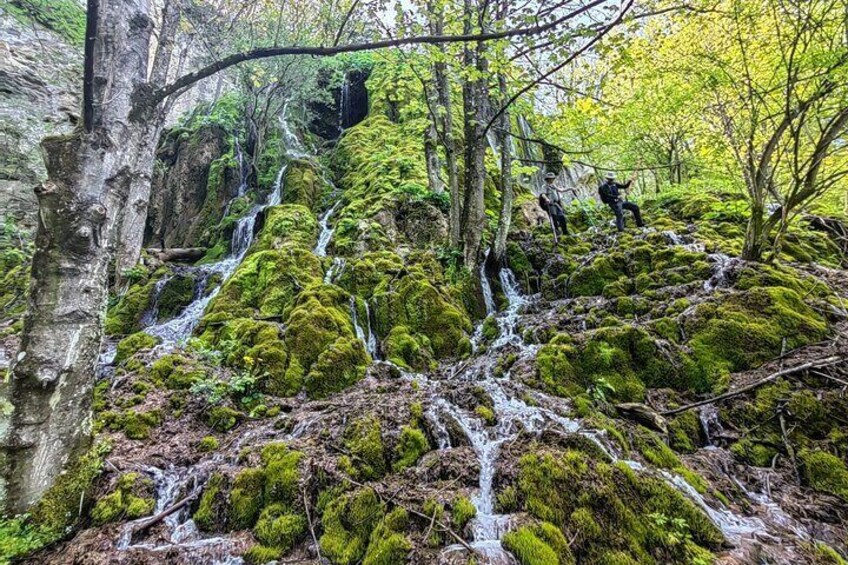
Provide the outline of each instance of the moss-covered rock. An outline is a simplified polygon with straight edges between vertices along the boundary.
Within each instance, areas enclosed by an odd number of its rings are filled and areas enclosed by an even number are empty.
[[[261,496],[264,484],[264,471],[260,469],[249,468],[241,471],[235,477],[229,499],[230,502],[228,512],[229,521],[234,529],[244,529],[251,528],[255,523],[263,506],[263,500]]]
[[[393,470],[398,471],[415,465],[422,455],[429,451],[430,447],[426,437],[420,429],[409,426],[403,426],[395,450],[395,460],[393,464]]]
[[[777,356],[783,351],[821,340],[829,330],[826,321],[793,290],[783,287],[756,287],[743,292],[730,294],[715,302],[703,303],[696,307],[692,315],[683,319],[684,332],[690,336],[691,359],[684,367],[685,378],[698,391],[714,390],[725,385],[729,373],[749,369]]]
[[[368,546],[363,561],[363,565],[393,565],[406,563],[408,554],[412,549],[412,544],[406,536],[405,531],[408,525],[408,516],[405,509],[398,507],[384,516],[371,533]]]
[[[227,512],[226,497],[227,479],[223,474],[215,472],[211,474],[205,486],[197,508],[192,518],[200,530],[210,532],[225,531],[227,524]]]
[[[848,468],[842,459],[832,454],[817,450],[802,450],[799,454],[799,458],[802,464],[803,476],[806,484],[817,490],[837,496],[848,502]]]
[[[307,206],[296,204],[277,206],[266,209],[264,224],[260,233],[254,244],[254,252],[266,250],[279,249],[288,244],[299,245],[308,248],[312,248],[317,240],[318,228],[318,223],[314,215]]]
[[[503,542],[505,548],[515,555],[521,565],[569,565],[575,562],[567,541],[561,531],[555,526],[549,523],[543,522],[536,526],[525,526],[504,535]]]
[[[324,532],[319,541],[322,553],[336,565],[352,565],[364,558],[371,535],[385,514],[385,507],[371,488],[363,488],[337,497],[328,504],[322,515],[322,522],[324,526]]]
[[[114,363],[119,364],[130,358],[137,352],[144,349],[149,349],[155,346],[159,341],[157,338],[143,332],[138,332],[123,339],[118,343],[115,356]]]
[[[354,459],[355,468],[360,478],[367,480],[379,479],[387,472],[386,449],[383,441],[380,421],[373,414],[353,421],[344,432],[344,444]]]
[[[518,486],[525,510],[535,517],[553,524],[569,539],[573,539],[570,549],[577,562],[604,562],[604,556],[611,552],[618,552],[637,563],[690,563],[693,556],[703,556],[704,550],[718,548],[722,542],[722,536],[710,519],[679,493],[659,479],[638,475],[626,465],[605,463],[580,451],[542,451],[526,455],[520,460]],[[678,520],[685,543],[668,544],[666,525],[657,520],[649,520],[644,517],[652,514]],[[552,548],[545,549],[538,543],[540,536],[535,532],[531,538],[526,531],[514,546],[526,546],[528,555],[543,554],[550,556]],[[545,545],[551,546],[550,540],[545,539]]]
[[[329,185],[323,180],[317,167],[311,162],[304,159],[296,159],[288,163],[283,182],[282,202],[286,204],[299,204],[310,210],[316,210],[324,193],[329,189]]]
[[[91,515],[93,522],[98,525],[123,519],[135,519],[149,514],[154,510],[155,500],[153,496],[153,484],[151,480],[143,477],[137,473],[126,473],[119,478],[113,491],[109,494],[99,499],[92,510]]]

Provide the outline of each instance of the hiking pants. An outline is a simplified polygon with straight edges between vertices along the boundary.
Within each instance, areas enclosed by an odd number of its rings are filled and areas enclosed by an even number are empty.
[[[637,227],[643,227],[644,223],[643,223],[639,207],[634,203],[627,201],[618,200],[610,205],[615,215],[616,227],[620,233],[624,230],[624,215],[623,210],[630,210],[633,214]]]
[[[548,212],[551,218],[555,230],[559,232],[560,235],[568,235],[568,232],[566,218],[561,207],[555,204],[553,204],[548,207]]]

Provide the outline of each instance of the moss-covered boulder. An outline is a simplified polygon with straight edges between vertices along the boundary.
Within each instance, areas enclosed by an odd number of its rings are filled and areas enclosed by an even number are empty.
[[[291,304],[299,292],[306,287],[321,281],[323,274],[320,262],[307,247],[292,244],[286,244],[277,249],[256,252],[247,256],[236,271],[225,284],[210,306],[203,321],[203,327],[210,323],[241,317],[262,317],[281,316]]]
[[[614,563],[691,563],[698,559],[709,558],[710,550],[718,549],[723,541],[722,535],[708,517],[682,495],[660,479],[638,474],[624,464],[610,464],[576,450],[541,450],[524,456],[519,463],[518,488],[522,506],[529,514],[558,528],[565,538],[573,540],[569,549],[577,562],[607,562],[615,556]],[[507,543],[515,548],[522,563],[537,563],[538,556],[548,556],[551,562],[570,562],[556,535],[535,529],[528,529],[515,534]]]
[[[276,206],[266,209],[265,214],[264,224],[260,233],[254,244],[254,250],[280,249],[285,242],[311,248],[315,245],[318,232],[318,223],[314,215],[307,206],[299,204],[288,205]]]
[[[135,519],[152,513],[155,505],[153,481],[137,473],[126,473],[120,477],[111,493],[99,499],[92,510],[91,517],[95,524],[102,524],[123,519]]]
[[[283,182],[282,202],[286,204],[297,204],[305,207],[310,210],[316,210],[320,203],[323,195],[329,189],[329,185],[324,181],[316,165],[306,159],[295,159],[288,164]]]

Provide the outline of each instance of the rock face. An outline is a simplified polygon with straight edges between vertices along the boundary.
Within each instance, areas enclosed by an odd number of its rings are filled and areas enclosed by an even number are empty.
[[[6,12],[0,15],[0,112],[0,210],[11,216],[22,226],[34,227],[37,205],[33,187],[43,180],[46,174],[39,148],[40,139],[48,135],[65,133],[71,130],[79,118],[82,53],[79,47],[67,43],[62,37],[35,23],[26,26]]]
[[[155,169],[145,242],[149,247],[197,247],[204,243],[207,228],[223,216],[226,204],[237,190],[239,181],[237,173],[228,168],[222,158],[227,150],[227,132],[217,127],[206,127],[189,136],[179,135],[178,131],[166,136],[158,153],[159,166]]]

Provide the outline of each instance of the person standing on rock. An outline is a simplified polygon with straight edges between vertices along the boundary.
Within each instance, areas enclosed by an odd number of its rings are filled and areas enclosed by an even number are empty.
[[[631,210],[638,227],[643,227],[644,225],[638,205],[623,198],[620,191],[628,189],[632,183],[633,179],[628,180],[627,183],[617,183],[614,173],[611,172],[606,175],[606,180],[599,185],[599,193],[601,200],[611,208],[615,216],[616,227],[619,232],[624,231],[624,217],[623,210]]]
[[[545,176],[545,190],[540,196],[540,204],[548,213],[551,218],[555,234],[558,229],[561,235],[568,235],[568,232],[562,197],[562,193],[569,191],[577,198],[577,192],[573,189],[558,189],[554,183],[556,176],[553,172],[548,172]]]

